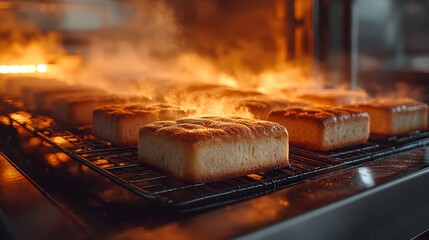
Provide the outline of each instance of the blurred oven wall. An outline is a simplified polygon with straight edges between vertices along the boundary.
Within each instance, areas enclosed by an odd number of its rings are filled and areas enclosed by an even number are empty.
[[[0,0],[0,35],[5,39],[12,34],[18,34],[22,40],[30,39],[36,35],[41,34],[46,34],[51,32],[55,32],[60,34],[62,42],[69,54],[82,54],[89,43],[93,34],[107,29],[120,27],[126,20],[132,9],[129,5],[120,1],[112,0],[43,0],[39,1],[31,0]]]
[[[353,87],[365,89],[375,96],[384,95],[395,97],[410,97],[417,98],[428,103],[429,99],[429,44],[429,14],[429,0],[409,0],[405,1],[397,0],[353,0],[352,21],[352,75],[351,82]]]

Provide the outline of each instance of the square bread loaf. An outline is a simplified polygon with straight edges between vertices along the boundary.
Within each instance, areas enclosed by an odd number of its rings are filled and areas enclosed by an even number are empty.
[[[196,183],[217,180],[245,175],[288,165],[288,133],[285,127],[278,124],[266,121],[240,118],[235,117],[229,118],[208,116],[204,117],[185,118],[174,121],[159,121],[144,126],[139,132],[138,155],[139,161],[186,181]]]
[[[40,78],[25,76],[12,76],[5,78],[3,85],[3,95],[14,98],[19,98],[22,96],[22,92],[23,88],[28,87],[35,87],[58,86],[66,86],[65,82],[59,81],[54,79]]]
[[[178,103],[190,101],[195,101],[202,97],[206,99],[208,98],[210,92],[219,91],[218,89],[229,89],[228,87],[221,85],[212,84],[196,83],[185,83],[173,86],[162,90],[161,92],[163,95],[161,99],[164,101],[169,102]]]
[[[32,111],[36,110],[35,95],[36,93],[41,92],[53,90],[60,88],[60,89],[65,88],[68,86],[66,84],[62,85],[54,85],[46,84],[48,85],[40,86],[27,86],[22,88],[21,93],[21,98],[24,104],[24,108],[28,110]]]
[[[296,101],[290,101],[285,99],[281,99],[265,97],[256,97],[254,98],[244,99],[239,101],[237,105],[237,110],[243,110],[248,112],[252,114],[254,118],[263,120],[267,120],[270,112],[275,110],[279,110],[283,109],[287,107],[298,106],[308,106],[309,104],[304,102]]]
[[[370,133],[369,128],[369,118],[368,113],[360,111],[339,108],[317,107],[292,107],[282,110],[278,110],[271,112],[268,119],[275,122],[279,123],[287,128],[290,135],[290,143],[296,145],[313,150],[326,151],[362,143],[367,141]]]
[[[371,132],[376,134],[387,135],[398,135],[410,133],[411,131],[418,130],[424,130],[428,128],[428,106],[427,104],[410,99],[405,98],[395,99],[390,99],[381,98],[369,100],[368,102],[361,104],[344,106],[347,108],[356,109],[363,111],[368,112],[371,120]]]
[[[98,107],[105,105],[107,105],[123,103],[124,101],[114,96],[102,95],[80,95],[79,94],[72,96],[66,96],[58,99],[53,103],[52,112],[53,118],[65,124],[73,126],[84,126],[91,125],[93,121],[93,111]]]
[[[140,128],[147,124],[155,121],[168,120],[173,120],[187,116],[188,112],[176,106],[158,103],[154,103],[150,104],[135,104],[113,105],[102,106],[93,111],[93,123],[94,133],[101,138],[109,141],[115,145],[137,145],[138,139],[138,133]]]
[[[142,97],[122,97],[109,95],[103,94],[77,94],[73,96],[68,96],[62,97],[58,99],[53,103],[53,107],[52,114],[55,119],[59,121],[68,125],[75,126],[85,126],[92,125],[93,121],[93,111],[98,107],[106,105],[122,104],[133,103],[148,103],[150,99]]]
[[[34,92],[34,96],[35,110],[39,112],[46,113],[51,113],[53,108],[53,103],[59,99],[66,97],[73,97],[77,95],[101,94],[105,93],[103,91],[95,89],[78,86],[69,86],[67,87],[61,87],[48,89],[40,91]]]
[[[304,101],[310,102],[314,104],[329,106],[336,107],[341,106],[347,104],[359,103],[365,101],[367,98],[366,92],[350,90],[336,89],[324,89],[322,90],[314,90],[302,92],[297,94],[296,97]]]

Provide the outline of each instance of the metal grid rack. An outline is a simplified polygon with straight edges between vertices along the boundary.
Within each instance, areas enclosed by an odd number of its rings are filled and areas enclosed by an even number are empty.
[[[290,166],[287,167],[216,182],[195,184],[186,183],[152,169],[137,161],[137,147],[119,147],[113,146],[108,142],[95,137],[90,128],[62,128],[55,124],[54,120],[46,116],[34,115],[24,112],[19,112],[14,115],[26,115],[25,119],[10,117],[12,121],[19,124],[40,137],[68,155],[93,170],[134,193],[159,205],[173,208],[182,212],[191,211],[218,206],[247,199],[280,189],[302,181],[325,173],[334,171],[354,165],[374,160],[412,148],[429,144],[428,132],[416,132],[412,137],[408,136],[406,141],[395,141],[398,139],[390,139],[390,141],[369,142],[361,145],[328,152],[314,152],[291,146],[290,151]]]

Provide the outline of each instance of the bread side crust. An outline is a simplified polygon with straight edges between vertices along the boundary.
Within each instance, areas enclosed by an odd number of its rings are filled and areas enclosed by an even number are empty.
[[[92,96],[80,96],[73,98],[66,97],[59,99],[53,103],[53,117],[58,120],[66,124],[74,126],[85,126],[93,124],[93,110],[100,106],[118,103],[121,103],[120,99],[110,96],[100,96],[94,95]]]
[[[292,108],[288,108],[271,112],[268,120],[277,122],[286,127],[289,131],[291,144],[301,146],[313,150],[326,151],[362,143],[366,142],[369,137],[369,115],[365,112],[350,110],[339,108],[313,107],[296,107]],[[354,129],[358,127],[359,130]]]
[[[203,182],[235,177],[279,167],[288,166],[288,137],[286,129],[277,124],[264,122],[262,126],[258,126],[257,121],[251,120],[247,121],[247,126],[241,122],[244,125],[236,124],[241,120],[237,119],[229,121],[224,118],[205,118],[201,119],[183,119],[176,121],[166,121],[149,124],[142,128],[139,135],[139,160],[156,168],[189,182]],[[220,126],[214,126],[220,119],[220,124],[229,122],[230,126],[223,126],[224,132],[218,132]],[[263,153],[265,147],[273,147],[276,154],[268,153]],[[255,125],[253,131],[243,131],[239,128],[248,128],[251,124]],[[273,133],[273,127],[268,127],[268,123],[281,131]],[[256,130],[263,127],[266,131]],[[212,121],[210,125],[205,120]],[[170,150],[177,154],[169,153]],[[195,137],[189,137],[191,133]],[[176,128],[181,128],[180,132]]]
[[[408,133],[415,130],[423,130],[428,128],[428,105],[411,99],[382,99],[375,99],[363,104],[347,105],[346,108],[355,109],[368,112],[371,120],[371,132],[374,133],[384,135],[399,135]]]
[[[357,91],[350,90],[334,89],[325,89],[323,90],[314,90],[307,92],[302,93],[297,96],[298,98],[303,100],[312,102],[316,104],[324,105],[329,106],[336,107],[348,104],[364,101],[367,97],[365,93]]]
[[[237,108],[239,110],[244,110],[249,112],[255,117],[253,118],[264,120],[268,120],[268,116],[271,111],[283,109],[287,107],[298,106],[308,106],[309,104],[304,102],[294,101],[290,101],[283,99],[276,99],[265,97],[253,97],[255,98],[244,99],[239,102]]]
[[[137,104],[111,105],[103,106],[98,108],[93,111],[94,127],[94,133],[100,137],[109,141],[116,145],[137,145],[138,141],[139,129],[145,125],[152,122],[162,120],[173,120],[187,115],[187,112],[175,106],[166,104],[158,104]]]

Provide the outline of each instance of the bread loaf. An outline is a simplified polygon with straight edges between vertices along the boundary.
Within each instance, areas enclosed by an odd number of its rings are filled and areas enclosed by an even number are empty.
[[[366,142],[369,137],[369,115],[365,112],[339,108],[317,107],[293,107],[282,110],[278,110],[271,112],[268,119],[271,121],[279,123],[287,128],[290,135],[290,143],[296,145],[313,150],[326,151],[343,147],[349,146]]]
[[[379,99],[374,99],[362,104],[350,105],[344,106],[347,108],[356,109],[363,111],[368,112],[371,120],[371,132],[376,134],[387,135],[397,135],[406,134],[414,130],[425,130],[428,126],[428,106],[427,104],[410,99],[405,98],[395,99],[377,98]]]
[[[93,125],[95,134],[100,137],[111,142],[116,145],[137,145],[138,139],[138,132],[140,128],[149,123],[162,120],[173,120],[187,116],[188,112],[176,106],[158,103],[151,104],[132,104],[112,105],[104,106],[97,108],[93,111]]]
[[[160,170],[166,172],[183,180],[191,182],[204,182],[239,176],[274,168],[288,166],[288,137],[287,130],[279,124],[258,120],[239,118],[208,117],[185,118],[174,121],[161,121],[152,123],[145,126],[140,130],[138,149],[139,160]]]

